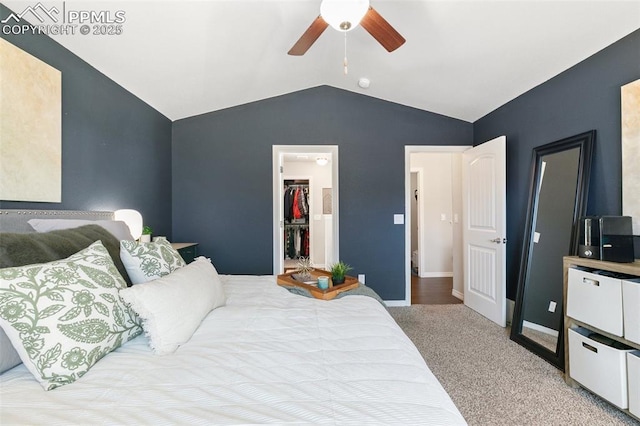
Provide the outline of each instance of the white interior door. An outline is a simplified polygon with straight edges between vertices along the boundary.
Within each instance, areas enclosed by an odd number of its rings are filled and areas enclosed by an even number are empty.
[[[506,327],[506,143],[506,136],[501,136],[463,152],[463,193],[464,297],[464,304],[501,326]]]

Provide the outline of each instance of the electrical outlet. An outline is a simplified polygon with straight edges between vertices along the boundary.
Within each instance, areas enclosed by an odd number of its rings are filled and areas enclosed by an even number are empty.
[[[365,274],[358,274],[358,281],[363,284],[365,284]]]
[[[556,309],[557,303],[554,301],[550,301],[548,311],[552,313],[554,313]]]

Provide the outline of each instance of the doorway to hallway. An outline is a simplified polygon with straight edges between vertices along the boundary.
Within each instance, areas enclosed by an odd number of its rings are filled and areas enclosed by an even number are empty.
[[[462,304],[462,300],[452,295],[453,285],[453,277],[435,277],[421,278],[412,273],[411,280],[412,289],[411,298],[411,304]]]
[[[462,236],[462,186],[461,169],[462,152],[470,148],[466,146],[407,146],[405,150],[406,196],[407,216],[406,239],[406,270],[407,304],[425,304],[460,303],[463,299]]]
[[[410,239],[411,227],[410,207],[411,161],[412,154],[418,152],[454,152],[461,153],[461,197],[453,197],[462,203],[457,222],[454,208],[453,222],[461,223],[462,245],[459,250],[453,250],[453,292],[455,296],[457,278],[462,271],[462,295],[465,305],[505,328],[507,305],[506,301],[505,258],[506,230],[506,136],[501,136],[474,147],[438,146],[405,146],[405,216],[408,223],[405,229],[405,284],[406,292],[405,303],[411,304],[411,243]],[[456,273],[456,263],[463,270]],[[446,215],[441,215],[440,220],[446,221]],[[455,262],[457,252],[459,261]]]
[[[414,301],[413,292],[425,294],[426,278],[450,278],[445,282],[451,282],[451,288],[443,289],[442,283],[436,285],[436,293],[446,292],[458,302],[463,299],[462,241],[459,226],[462,220],[461,170],[461,153],[472,147],[466,146],[416,146],[405,146],[405,214],[407,225],[405,229],[405,272],[406,304],[424,303],[421,295]],[[434,245],[434,234],[438,234],[438,246]],[[441,169],[442,164],[449,165]]]

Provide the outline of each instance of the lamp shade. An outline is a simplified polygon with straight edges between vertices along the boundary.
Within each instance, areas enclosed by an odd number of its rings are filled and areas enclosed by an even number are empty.
[[[124,221],[128,226],[132,235],[135,240],[139,239],[142,234],[143,226],[143,219],[141,214],[137,210],[129,209],[122,209],[114,211],[114,219],[117,220]]]
[[[369,0],[323,0],[320,7],[320,13],[322,17],[330,26],[339,31],[346,32],[356,27],[360,22],[367,12],[369,7]]]

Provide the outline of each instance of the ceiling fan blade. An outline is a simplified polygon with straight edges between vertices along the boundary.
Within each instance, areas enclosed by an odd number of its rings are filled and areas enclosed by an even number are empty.
[[[370,6],[369,9],[359,24],[376,39],[387,51],[392,52],[401,46],[406,41],[381,15]]]
[[[328,23],[319,15],[312,23],[309,27],[305,32],[289,51],[288,54],[297,56],[304,55],[307,51],[325,30],[328,26]]]

